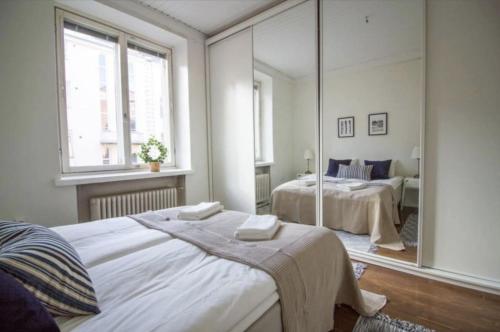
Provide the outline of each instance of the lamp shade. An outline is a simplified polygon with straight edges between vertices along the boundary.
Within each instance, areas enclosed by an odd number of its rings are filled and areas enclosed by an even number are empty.
[[[412,151],[411,156],[412,159],[420,159],[420,147],[416,146],[415,146]]]
[[[306,149],[304,152],[304,159],[306,160],[310,160],[314,158],[314,152],[310,149]]]

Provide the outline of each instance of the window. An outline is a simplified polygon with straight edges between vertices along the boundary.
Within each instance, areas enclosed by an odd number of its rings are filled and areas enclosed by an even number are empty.
[[[144,143],[149,137],[153,136],[165,143],[166,146],[170,146],[170,135],[168,135],[170,126],[170,118],[165,116],[169,103],[167,72],[167,64],[166,55],[151,51],[134,44],[128,44],[128,63],[130,124],[132,148],[131,153],[139,150],[140,144]],[[166,162],[171,162],[169,153]]]
[[[138,156],[140,145],[148,140],[152,136],[164,143],[168,150],[168,156],[163,165],[175,166],[171,98],[171,50],[108,26],[61,10],[57,10],[58,73],[60,90],[60,122],[61,156],[63,172],[79,172],[139,168],[143,162]]]
[[[254,85],[254,129],[255,161],[263,161],[262,150],[262,122],[261,117],[262,119],[261,104],[261,83],[255,80]]]

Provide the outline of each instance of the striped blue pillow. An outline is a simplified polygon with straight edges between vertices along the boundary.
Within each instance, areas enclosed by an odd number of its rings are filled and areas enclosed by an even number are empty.
[[[13,276],[41,302],[52,315],[70,316],[100,313],[96,297],[90,278],[77,253],[69,243],[56,233],[42,226],[18,222],[0,220],[0,269]]]
[[[369,181],[371,178],[371,174],[373,166],[371,165],[350,165],[346,166],[341,164],[340,166],[339,164],[339,169],[337,177],[339,178],[358,179],[365,180]]]

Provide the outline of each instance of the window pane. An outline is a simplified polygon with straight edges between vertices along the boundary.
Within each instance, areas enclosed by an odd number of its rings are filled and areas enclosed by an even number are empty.
[[[170,123],[169,100],[168,71],[168,65],[166,56],[131,45],[129,45],[128,52],[129,103],[131,139],[131,162],[135,164],[144,162],[137,155],[140,150],[140,145],[145,142],[151,137],[154,137],[165,144],[168,150],[167,157],[164,163],[172,163],[172,157]]]
[[[75,31],[75,27],[71,29],[65,27],[64,33],[65,68],[66,88],[66,107],[68,131],[69,163],[71,167],[86,166],[112,165],[123,164],[123,147],[120,116],[121,112],[119,104],[118,61],[119,48],[115,40],[99,37],[99,34],[92,34],[87,30]]]
[[[255,161],[262,161],[262,149],[261,151],[262,143],[261,118],[260,99],[260,84],[256,83],[254,86],[254,127]]]

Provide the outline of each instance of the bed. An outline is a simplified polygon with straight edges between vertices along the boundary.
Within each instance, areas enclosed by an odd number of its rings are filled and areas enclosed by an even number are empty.
[[[348,192],[338,189],[338,184],[353,181],[334,177],[323,176],[323,225],[334,230],[341,230],[356,234],[369,234],[371,242],[376,245],[393,250],[403,250],[404,246],[400,239],[395,225],[400,223],[397,205],[401,198],[403,177],[397,176],[384,180],[364,181],[368,186],[364,189]],[[315,215],[316,187],[314,183],[310,185],[309,181],[313,181],[317,175],[312,174],[297,180],[289,181],[275,188],[271,194],[272,208],[272,213],[276,215],[283,220],[311,225],[315,224]]]
[[[55,320],[62,331],[282,331],[282,326],[280,298],[276,282],[268,273],[253,267],[209,254],[199,247],[160,231],[148,228],[128,217],[121,217],[73,225],[52,228],[69,242],[76,249],[85,265],[94,284],[101,311],[97,316],[59,317]],[[352,273],[352,267],[346,276],[338,276],[336,283],[340,302],[350,303],[342,286]],[[350,267],[350,261],[342,245],[338,240],[337,263]],[[246,214],[225,211],[209,219],[237,216],[244,218]],[[372,309],[382,307],[380,297],[377,305],[371,300]],[[359,293],[356,283],[348,286]],[[165,213],[175,213],[176,209],[166,209]]]

